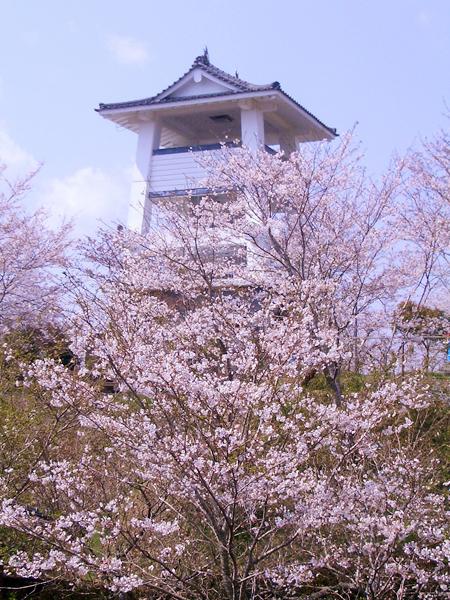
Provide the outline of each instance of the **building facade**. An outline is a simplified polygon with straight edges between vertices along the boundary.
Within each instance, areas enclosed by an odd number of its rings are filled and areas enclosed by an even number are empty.
[[[155,218],[156,203],[165,198],[201,195],[207,192],[202,182],[206,175],[203,158],[209,155],[216,158],[225,147],[229,153],[243,147],[255,151],[264,149],[270,152],[281,151],[288,155],[304,142],[333,139],[337,134],[287,94],[277,82],[264,85],[255,85],[241,79],[237,73],[233,76],[212,65],[206,50],[203,55],[197,57],[189,70],[176,81],[160,93],[145,99],[99,105],[98,112],[101,116],[137,134],[137,148],[129,210],[128,227],[139,232],[148,230]]]

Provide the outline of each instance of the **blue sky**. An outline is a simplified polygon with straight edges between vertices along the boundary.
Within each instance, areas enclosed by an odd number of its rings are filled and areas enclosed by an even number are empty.
[[[134,157],[136,137],[130,132],[116,128],[93,111],[99,102],[121,101],[153,95],[184,73],[206,44],[213,63],[256,84],[279,80],[283,88],[317,116],[342,133],[358,122],[357,135],[366,151],[369,171],[379,174],[395,151],[401,152],[424,136],[430,136],[445,124],[445,106],[450,104],[450,3],[446,0],[169,0],[165,2],[150,0],[0,0],[0,159],[9,164],[11,174],[23,172],[35,161],[44,163],[29,203],[45,205],[56,220],[62,215],[76,218],[78,232],[92,232],[100,219],[107,223],[125,218],[131,165]]]

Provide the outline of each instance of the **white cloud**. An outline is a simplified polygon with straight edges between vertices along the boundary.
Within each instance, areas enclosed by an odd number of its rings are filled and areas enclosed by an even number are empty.
[[[26,199],[26,208],[33,210],[42,207],[47,211],[49,226],[59,226],[62,221],[74,221],[74,236],[79,237],[94,233],[101,225],[114,227],[119,223],[126,224],[131,176],[131,170],[111,173],[103,169],[87,166],[79,169],[65,177],[45,178],[45,165],[31,185],[31,189]],[[39,163],[9,135],[4,126],[0,123],[0,166],[5,165],[4,176],[12,182],[27,175],[38,167]]]
[[[25,176],[30,171],[36,169],[38,165],[38,161],[29,153],[13,140],[1,123],[0,124],[0,164],[7,168],[5,174],[8,178],[14,179],[21,176]]]
[[[129,190],[129,181],[126,173],[117,173],[113,175],[99,168],[85,167],[64,178],[53,178],[42,188],[40,196],[41,204],[47,209],[52,223],[56,225],[63,220],[73,220],[74,226],[74,234],[78,237],[88,234],[92,235],[101,226],[109,226],[114,227],[119,223],[126,224]]]
[[[108,48],[114,57],[120,64],[127,65],[141,65],[147,62],[150,58],[146,44],[136,39],[130,37],[115,35],[109,35],[107,42]]]

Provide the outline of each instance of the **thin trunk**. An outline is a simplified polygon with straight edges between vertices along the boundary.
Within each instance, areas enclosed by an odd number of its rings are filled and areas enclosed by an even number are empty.
[[[327,383],[332,391],[335,397],[337,406],[342,406],[343,399],[340,382],[340,370],[338,366],[334,363],[325,368],[324,372]]]
[[[358,338],[358,320],[359,319],[355,318],[354,323],[354,348],[353,352],[354,354],[354,369],[355,373],[359,374],[359,359]]]
[[[401,374],[402,378],[404,378],[405,372],[405,342],[403,342],[401,348]]]
[[[226,536],[224,531],[220,531],[217,535],[218,535],[219,541],[221,545],[219,550],[223,584],[225,596],[226,600],[235,600],[233,580],[231,572],[230,557],[227,551],[226,546]]]
[[[428,373],[430,366],[430,343],[424,342],[425,351],[424,366],[424,371]]]

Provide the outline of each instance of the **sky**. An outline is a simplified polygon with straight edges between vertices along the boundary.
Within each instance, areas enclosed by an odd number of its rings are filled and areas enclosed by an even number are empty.
[[[113,102],[151,96],[165,88],[189,69],[195,57],[207,46],[212,64],[254,83],[281,82],[282,88],[328,125],[343,133],[357,124],[356,135],[365,151],[368,171],[379,176],[395,152],[400,153],[446,125],[445,112],[450,103],[450,0],[126,0],[0,0],[0,161],[6,164],[11,178],[25,173],[36,164],[42,165],[27,201],[30,209],[43,204],[53,225],[63,218],[74,219],[76,235],[93,234],[100,223],[111,225],[125,220],[137,137],[134,133],[116,127],[93,111],[99,102]]]

